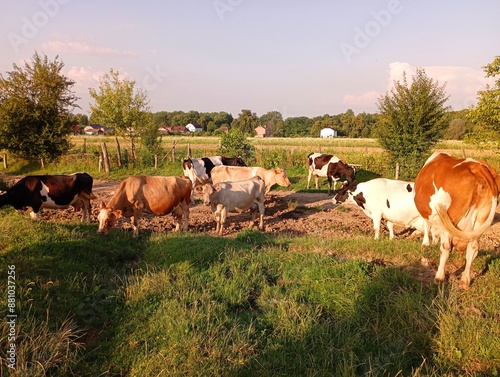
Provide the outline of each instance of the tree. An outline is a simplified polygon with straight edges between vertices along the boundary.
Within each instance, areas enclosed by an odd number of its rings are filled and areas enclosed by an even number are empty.
[[[77,107],[76,103],[78,99],[71,90],[75,82],[60,73],[64,65],[57,55],[54,61],[50,61],[46,55],[42,56],[35,52],[31,61],[25,63],[23,67],[13,64],[14,71],[7,72],[7,78],[0,74],[0,148],[33,161],[39,159],[52,161],[66,152],[72,147],[69,140],[70,126],[70,109]]]
[[[92,113],[91,118],[94,122],[101,123],[108,127],[114,127],[117,134],[131,140],[131,158],[135,160],[135,142],[136,138],[142,135],[148,135],[145,139],[150,144],[145,147],[150,148],[152,142],[157,139],[158,135],[157,128],[153,128],[152,124],[154,122],[150,112],[149,101],[145,92],[141,90],[135,90],[135,81],[127,79],[120,79],[119,72],[111,69],[109,73],[104,75],[100,80],[99,90],[89,88],[90,96],[96,101],[90,107]]]
[[[447,112],[450,108],[444,106],[449,97],[445,93],[444,87],[427,76],[424,69],[419,68],[413,77],[411,85],[407,83],[406,73],[404,73],[402,82],[394,81],[394,88],[379,99],[378,105],[381,115],[381,120],[378,132],[378,138],[381,145],[388,151],[393,163],[399,163],[402,168],[401,177],[406,179],[415,177],[432,148],[439,140],[448,126]]]
[[[483,67],[487,77],[498,77],[492,87],[486,84],[486,90],[478,92],[478,102],[476,106],[470,110],[468,115],[473,122],[477,125],[474,130],[474,133],[470,135],[467,139],[475,143],[493,142],[497,151],[500,151],[500,56],[496,56],[492,63]]]
[[[255,149],[249,142],[244,134],[240,130],[236,128],[232,128],[228,133],[223,133],[221,136],[219,153],[220,152],[222,156],[233,157],[241,156],[247,164],[248,162],[254,159]]]
[[[237,118],[232,122],[231,127],[239,130],[245,135],[255,135],[255,128],[259,126],[259,120],[255,113],[253,113],[249,110],[243,109]]]
[[[273,136],[280,136],[282,135],[278,135],[279,131],[283,129],[283,126],[284,122],[283,117],[281,113],[277,111],[271,111],[261,116],[259,120],[260,124],[265,125],[270,131],[270,135]]]

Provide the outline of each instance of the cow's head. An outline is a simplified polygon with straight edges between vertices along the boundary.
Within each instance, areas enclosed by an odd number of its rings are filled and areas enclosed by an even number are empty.
[[[204,204],[208,206],[209,205],[211,204],[211,197],[215,191],[219,191],[220,189],[221,188],[217,189],[212,184],[208,183],[201,186],[196,186],[195,190],[201,193],[202,193]]]
[[[284,169],[278,167],[274,169],[276,176],[276,181],[278,185],[282,186],[289,187],[291,183],[290,182],[288,178]]]
[[[99,225],[97,233],[100,234],[108,234],[109,230],[115,225],[116,219],[122,214],[121,210],[112,210],[106,206],[105,202],[101,202],[99,209],[98,219]]]
[[[350,183],[344,182],[342,187],[338,190],[332,201],[335,204],[340,204],[345,202],[354,191],[356,191],[358,182],[354,181]]]
[[[349,182],[354,182],[356,179],[355,174],[356,176],[356,172],[355,168],[345,163],[345,170],[344,174],[346,178]]]

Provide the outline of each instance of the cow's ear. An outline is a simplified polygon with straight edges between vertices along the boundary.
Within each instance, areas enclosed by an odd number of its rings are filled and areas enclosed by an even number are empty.
[[[116,217],[120,217],[122,215],[122,211],[120,210],[114,210],[113,213]]]
[[[106,208],[106,205],[104,201],[101,201],[100,205],[99,206],[100,209],[102,209]]]
[[[222,187],[221,186],[217,186],[216,188],[215,186],[215,191],[219,192],[220,190],[221,192]]]

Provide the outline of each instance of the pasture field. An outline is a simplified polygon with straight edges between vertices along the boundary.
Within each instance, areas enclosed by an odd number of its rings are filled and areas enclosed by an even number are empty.
[[[318,140],[291,139],[291,144],[259,147],[261,140],[251,140],[257,147],[256,159],[268,168],[274,164],[286,166],[292,188],[275,188],[266,203],[266,233],[242,228],[249,219],[229,216],[230,230],[225,237],[214,237],[209,210],[197,201],[192,207],[189,232],[171,233],[169,220],[144,219],[138,239],[122,224],[105,236],[96,235],[96,221],[83,225],[73,211],[45,211],[38,222],[7,207],[0,209],[0,260],[2,265],[0,307],[5,316],[0,326],[1,375],[26,376],[469,376],[497,376],[500,371],[500,213],[473,265],[474,279],[468,291],[459,290],[457,280],[464,261],[453,252],[447,267],[449,279],[439,287],[431,281],[440,256],[437,244],[422,251],[419,238],[401,237],[390,242],[385,233],[379,241],[373,240],[368,219],[348,206],[333,206],[326,194],[326,183],[322,178],[320,190],[306,190],[305,155],[319,147]],[[87,152],[83,153],[77,137],[75,151],[43,170],[12,159],[8,174],[63,173],[85,170],[95,177],[100,200],[110,197],[115,182],[131,174],[180,174],[186,146],[178,141],[175,162],[165,158],[156,170],[141,163],[130,164],[128,168],[113,166],[110,175],[97,171],[96,159],[102,138],[87,140]],[[330,140],[320,146],[323,152],[341,154],[348,162],[360,164],[360,181],[383,175],[392,179],[393,168],[383,166],[384,156],[370,140],[341,146]],[[198,144],[198,138],[188,138],[194,158],[218,148],[215,137]],[[499,170],[498,156],[465,148],[466,155],[484,158]],[[7,349],[15,342],[16,370],[8,369]],[[15,271],[15,296],[8,296],[8,271]],[[441,146],[460,157],[463,144]],[[298,196],[321,198],[307,205],[293,198]],[[13,326],[5,318],[13,306],[16,317]],[[106,142],[112,156],[114,138]]]

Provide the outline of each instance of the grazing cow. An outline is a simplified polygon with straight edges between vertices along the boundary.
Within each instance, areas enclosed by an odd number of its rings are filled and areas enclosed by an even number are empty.
[[[36,220],[38,212],[43,208],[54,209],[65,209],[72,205],[76,209],[82,209],[82,221],[90,222],[90,212],[91,208],[90,199],[96,199],[92,192],[93,179],[88,173],[76,173],[67,175],[51,175],[29,176],[24,177],[6,191],[0,194],[0,207],[7,205],[11,205],[17,210],[31,207],[30,217]]]
[[[435,282],[442,282],[445,278],[445,264],[454,245],[461,253],[466,249],[466,265],[461,277],[461,286],[466,289],[470,284],[470,271],[472,263],[478,252],[478,239],[491,224],[495,215],[499,193],[500,179],[496,171],[485,163],[470,159],[457,158],[445,153],[434,152],[426,162],[416,178],[415,185],[416,196],[414,200],[417,208],[421,215],[434,227],[438,229],[441,238],[440,245],[440,262],[435,277]]]
[[[122,181],[107,205],[102,201],[98,217],[99,223],[98,234],[107,234],[110,228],[114,226],[117,217],[122,216],[131,219],[133,230],[133,236],[137,238],[139,231],[139,225],[143,210],[159,216],[163,216],[172,213],[176,222],[175,232],[179,230],[182,222],[184,231],[188,229],[189,207],[192,187],[191,182],[187,177],[143,176],[130,176]]]
[[[269,192],[272,186],[276,184],[286,187],[290,187],[290,182],[284,169],[280,168],[270,169],[266,169],[259,167],[249,167],[227,166],[218,166],[213,168],[211,175],[212,183],[214,184],[227,181],[237,181],[249,179],[253,177],[258,176],[264,180],[265,184],[265,195]]]
[[[216,226],[216,234],[222,235],[224,226],[228,212],[237,212],[242,213],[251,208],[252,212],[252,218],[250,223],[250,227],[254,225],[257,209],[260,215],[259,229],[263,230],[264,205],[265,183],[260,177],[257,176],[246,180],[231,182],[222,182],[215,184],[206,184],[202,187],[197,187],[197,190],[203,192],[204,202],[207,206],[210,204],[215,216]]]
[[[379,238],[381,222],[382,218],[386,220],[390,235],[389,235],[390,240],[394,238],[394,224],[402,226],[406,228],[414,228],[423,234],[423,240],[422,244],[425,246],[429,245],[429,227],[427,221],[421,216],[416,207],[414,201],[414,183],[405,181],[392,180],[381,178],[377,178],[366,182],[358,183],[346,184],[341,188],[333,199],[334,204],[338,204],[347,201],[355,204],[361,208],[366,215],[372,219],[375,232],[375,239]]]
[[[342,161],[336,156],[318,153],[312,153],[308,155],[307,165],[308,167],[308,179],[307,188],[309,190],[311,178],[314,174],[316,190],[319,188],[318,181],[320,176],[323,177],[327,177],[328,183],[328,196],[331,193],[332,181],[334,181],[334,189],[337,181],[344,175],[349,182],[355,182],[355,169]]]
[[[198,159],[190,158],[183,160],[183,172],[185,176],[189,177],[192,183],[193,191],[197,185],[207,183],[211,177],[211,172],[214,167],[222,165],[235,166],[247,166],[241,157],[231,158],[220,156],[212,156]]]

